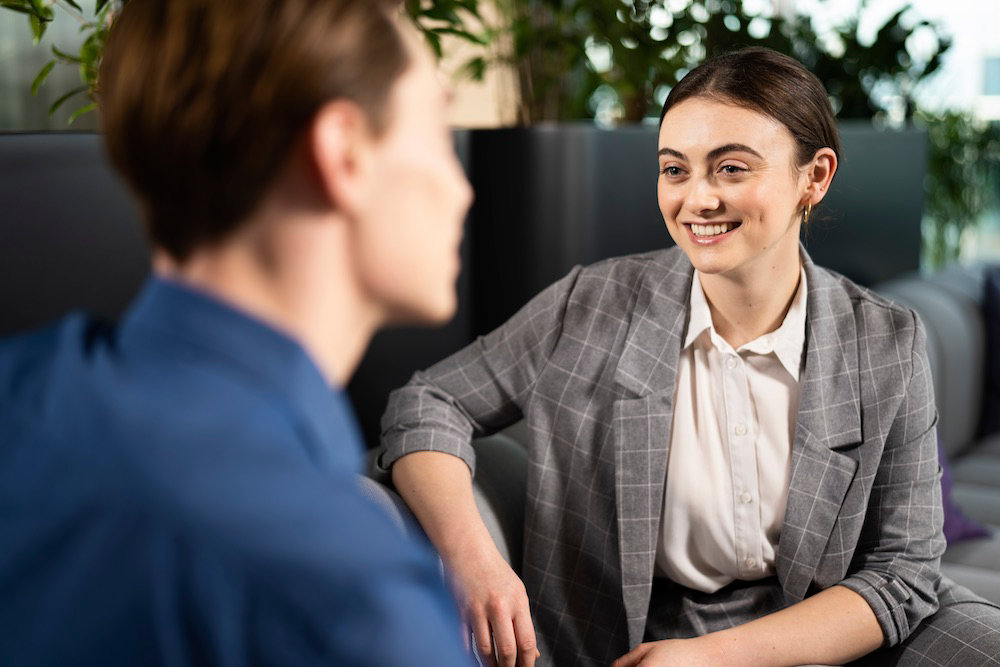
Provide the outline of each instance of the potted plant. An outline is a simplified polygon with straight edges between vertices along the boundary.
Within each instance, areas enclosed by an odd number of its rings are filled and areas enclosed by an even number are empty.
[[[929,160],[926,184],[927,208],[924,223],[924,260],[927,268],[938,268],[959,260],[965,235],[976,227],[985,212],[1000,206],[1000,124],[979,122],[968,113],[950,111],[938,113],[917,112],[916,121],[927,129],[930,142]]]

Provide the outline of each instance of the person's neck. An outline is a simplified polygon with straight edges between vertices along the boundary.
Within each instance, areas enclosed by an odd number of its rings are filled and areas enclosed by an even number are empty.
[[[801,267],[801,261],[796,253],[796,261],[779,262],[764,267],[735,274],[704,274],[699,272],[699,277],[711,312],[713,325],[717,333],[735,349],[755,339],[780,327],[789,309],[799,284]]]
[[[319,225],[312,221],[283,220],[278,234],[254,228],[217,247],[198,249],[182,266],[172,262],[162,253],[157,254],[153,267],[158,273],[198,288],[284,332],[302,345],[331,385],[344,388],[361,359],[371,338],[384,319],[383,315],[366,301],[349,273],[352,262],[346,255],[347,244],[336,238],[316,238],[343,233],[337,225]]]

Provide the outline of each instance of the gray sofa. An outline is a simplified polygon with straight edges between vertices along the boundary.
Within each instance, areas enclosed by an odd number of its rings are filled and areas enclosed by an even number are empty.
[[[984,267],[954,267],[930,276],[908,275],[877,285],[874,289],[887,298],[913,308],[924,321],[939,413],[939,434],[954,477],[953,499],[968,517],[985,525],[993,535],[949,544],[941,563],[944,574],[1000,605],[1000,434],[979,441],[976,436],[982,408],[986,342],[981,306]],[[517,423],[507,431],[473,442],[478,455],[475,489],[478,507],[500,550],[517,570],[521,547],[520,522],[523,518],[524,477],[527,465],[522,424]]]
[[[919,314],[926,328],[928,353],[931,365],[939,414],[939,437],[954,479],[952,500],[966,515],[992,529],[991,536],[949,544],[942,561],[942,570],[950,577],[1000,605],[1000,433],[980,439],[977,435],[983,408],[984,375],[987,364],[987,340],[982,308],[985,266],[965,267],[954,266],[929,276],[908,275],[877,285],[874,289],[884,296],[912,308]]]

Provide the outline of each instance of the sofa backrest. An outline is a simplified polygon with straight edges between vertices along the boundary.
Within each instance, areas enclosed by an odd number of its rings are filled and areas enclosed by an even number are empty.
[[[926,277],[913,274],[878,285],[874,289],[884,296],[916,311],[926,329],[928,349],[939,416],[939,431],[943,448],[950,458],[962,451],[975,440],[979,426],[983,398],[986,346],[981,304],[983,267],[960,267],[956,266]]]
[[[73,309],[84,309],[111,317],[115,317],[136,293],[149,271],[149,250],[140,226],[138,211],[125,186],[108,165],[99,135],[88,133],[31,133],[23,134],[0,134],[0,247],[0,335],[35,326]]]

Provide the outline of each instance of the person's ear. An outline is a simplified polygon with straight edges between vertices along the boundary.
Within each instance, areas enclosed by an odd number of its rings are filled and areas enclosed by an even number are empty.
[[[334,100],[324,105],[315,115],[307,133],[307,145],[316,173],[318,187],[334,209],[349,213],[355,212],[367,197],[371,182],[373,136],[365,114],[357,104],[348,100]]]
[[[820,203],[827,193],[838,166],[837,154],[830,147],[825,147],[818,150],[811,161],[806,167],[806,192],[805,205],[814,206]]]

